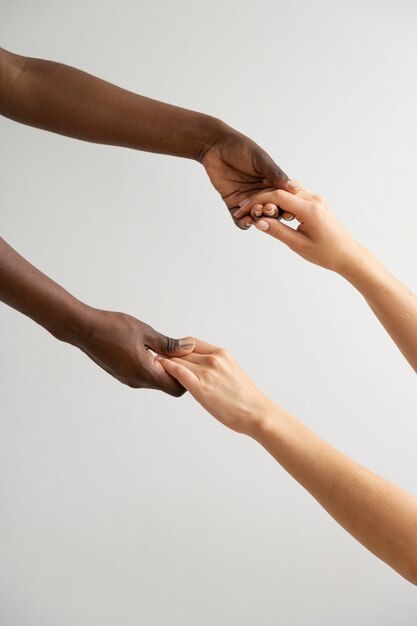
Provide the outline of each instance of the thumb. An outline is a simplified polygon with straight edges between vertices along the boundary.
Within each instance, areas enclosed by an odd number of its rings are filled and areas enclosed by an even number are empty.
[[[267,186],[271,186],[277,188],[285,189],[287,188],[286,184],[289,178],[286,174],[265,151],[260,156],[260,172],[263,177],[264,181],[263,181]]]
[[[300,239],[303,235],[292,228],[275,219],[259,219],[255,225],[258,230],[265,232],[283,243],[289,247],[295,250],[298,246]]]
[[[150,335],[147,337],[146,346],[155,352],[162,355],[169,356],[184,356],[192,352],[195,346],[195,341],[193,338],[189,337],[178,339],[174,339],[158,332],[153,329],[150,329]]]

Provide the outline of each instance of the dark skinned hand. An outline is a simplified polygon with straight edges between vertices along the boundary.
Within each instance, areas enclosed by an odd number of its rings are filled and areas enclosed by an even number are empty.
[[[194,347],[194,340],[189,338],[179,339],[172,339],[158,332],[147,324],[127,314],[116,312],[95,309],[91,309],[89,314],[88,331],[81,340],[74,342],[82,351],[107,372],[121,382],[133,388],[145,388],[161,390],[173,396],[179,397],[186,391],[174,378],[167,374],[161,364],[153,357],[153,352],[169,356],[184,356],[192,352]]]
[[[212,183],[226,204],[236,225],[243,229],[249,228],[255,221],[245,207],[240,208],[239,204],[267,188],[276,189],[287,189],[288,177],[266,152],[252,140],[231,128],[227,127],[227,131],[221,134],[214,144],[205,152],[201,160]],[[293,218],[290,214],[285,213],[281,215],[287,219]]]

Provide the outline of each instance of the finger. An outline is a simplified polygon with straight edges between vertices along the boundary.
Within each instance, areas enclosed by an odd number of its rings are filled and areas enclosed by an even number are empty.
[[[169,360],[175,363],[177,363],[190,370],[195,375],[199,378],[198,374],[200,370],[200,366],[196,363],[187,360],[188,354],[187,357],[171,357]],[[161,357],[158,355],[157,359],[159,360]]]
[[[277,190],[273,191],[266,191],[257,195],[255,201],[258,203],[266,204],[271,203],[276,205],[282,210],[295,216],[298,221],[302,222],[307,216],[310,209],[310,203],[304,198],[288,192],[284,190]]]
[[[256,228],[270,235],[295,250],[296,250],[300,242],[303,237],[302,233],[299,232],[277,220],[263,218],[256,223]]]
[[[153,356],[149,350],[146,350],[146,358],[147,382],[144,386],[153,389],[159,390],[175,397],[180,397],[185,393],[186,389],[179,383],[177,379],[171,376],[163,367],[156,357]]]
[[[207,342],[205,342],[197,338],[193,338],[193,339],[195,343],[194,352],[202,354],[210,354],[219,350],[219,347],[214,345]]]
[[[268,217],[275,217],[277,216],[279,211],[278,207],[274,204],[269,202],[263,206],[263,214]]]
[[[269,204],[264,206],[260,214],[257,210],[255,217],[258,218],[264,215],[268,217],[273,217],[278,214],[278,219],[283,219],[287,221],[290,221],[294,219],[294,215],[290,213],[285,211],[281,211],[280,207],[276,207],[276,205]],[[268,206],[275,207],[275,210],[272,210],[269,212],[266,210]],[[263,205],[254,205],[258,207]],[[250,213],[253,214],[253,208]]]
[[[288,181],[287,185],[291,193],[295,194],[302,198],[309,200],[314,200],[314,194],[303,185],[300,181],[293,179],[294,180]]]
[[[156,331],[151,327],[149,327],[145,337],[145,345],[156,353],[168,356],[174,355],[178,355],[178,356],[187,354],[193,351],[195,344],[193,338],[189,337],[178,339],[173,339]]]
[[[235,219],[238,220],[243,217],[249,215],[252,202],[251,198],[247,198],[245,199],[239,203],[239,208],[233,210],[232,212]]]
[[[262,151],[258,156],[261,173],[264,178],[272,183],[271,186],[278,188],[285,188],[286,182],[288,181],[288,177],[285,173],[274,161],[266,152]]]
[[[174,361],[170,359],[159,357],[158,360],[161,365],[168,374],[175,379],[186,389],[192,392],[199,383],[199,379],[190,369],[186,367],[182,364]]]
[[[254,221],[253,217],[251,215],[247,215],[239,220],[237,222],[238,227],[244,230],[247,230],[253,225]]]
[[[181,361],[184,362],[192,363],[196,364],[200,366],[205,364],[207,359],[207,354],[203,354],[195,352],[192,353],[187,355],[183,357],[181,357]]]
[[[283,187],[283,188],[291,193],[300,195],[302,197],[311,197],[312,193],[299,181],[295,179],[288,179]],[[271,180],[266,179],[262,181],[264,185],[271,188],[274,186]]]
[[[254,204],[251,209],[250,212],[251,216],[255,219],[261,217],[263,213],[263,205],[261,204]]]

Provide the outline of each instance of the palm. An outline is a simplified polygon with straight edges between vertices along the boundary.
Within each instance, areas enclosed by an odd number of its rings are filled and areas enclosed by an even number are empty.
[[[237,223],[232,212],[238,208],[240,202],[265,189],[264,178],[270,178],[274,173],[275,179],[282,177],[286,181],[286,176],[265,152],[255,143],[243,135],[237,133],[224,138],[209,149],[203,157],[202,162],[213,185],[221,196],[232,215],[233,219]]]

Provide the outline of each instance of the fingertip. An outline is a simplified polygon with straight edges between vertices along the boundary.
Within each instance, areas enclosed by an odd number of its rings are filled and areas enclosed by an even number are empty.
[[[256,204],[254,204],[251,209],[251,217],[255,219],[262,216],[263,209],[263,205],[258,203]]]
[[[178,342],[178,348],[180,349],[177,351],[184,355],[193,352],[193,351],[195,347],[195,339],[192,337],[184,337],[186,338],[181,338]]]
[[[298,180],[294,179],[288,179],[285,184],[287,189],[292,193],[296,193],[298,191],[302,188],[301,184]]]
[[[237,225],[238,225],[240,229],[247,230],[253,225],[254,221],[253,216],[249,215],[237,221]]]
[[[175,368],[172,367],[173,363],[171,363],[170,359],[158,355],[154,356],[155,368],[153,375],[153,381],[152,388],[159,390],[173,397],[180,397],[186,392],[185,388],[175,375]]]
[[[274,217],[278,215],[278,208],[275,204],[271,203],[268,203],[264,205],[263,210],[263,214],[269,217]]]
[[[263,219],[258,221],[257,221],[255,225],[257,229],[264,232],[268,231],[270,227],[270,223],[267,221]]]

